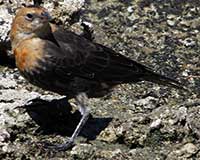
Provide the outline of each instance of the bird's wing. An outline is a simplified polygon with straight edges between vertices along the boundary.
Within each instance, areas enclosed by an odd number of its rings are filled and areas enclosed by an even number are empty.
[[[50,61],[56,65],[57,72],[67,73],[69,75],[86,78],[86,79],[99,81],[114,82],[118,83],[123,82],[127,82],[134,81],[142,75],[145,70],[144,66],[136,62],[131,60],[120,54],[115,53],[114,51],[106,47],[99,44],[93,43],[84,38],[74,34],[70,32],[60,32],[58,31],[53,33],[55,38],[59,44],[62,51],[59,52],[56,48],[57,47],[55,44],[51,43],[48,44],[47,51],[51,56],[51,60]]]

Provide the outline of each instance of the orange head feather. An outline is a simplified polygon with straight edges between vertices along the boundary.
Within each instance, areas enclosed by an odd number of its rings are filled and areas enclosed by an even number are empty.
[[[23,7],[17,11],[17,13],[13,21],[11,29],[10,36],[12,44],[12,48],[15,48],[18,43],[23,40],[29,38],[34,37],[41,36],[47,32],[49,31],[49,21],[51,18],[49,14],[45,8],[39,7]]]

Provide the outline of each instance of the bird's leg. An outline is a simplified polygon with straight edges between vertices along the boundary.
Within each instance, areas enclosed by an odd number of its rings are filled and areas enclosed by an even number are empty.
[[[52,148],[58,150],[65,150],[69,148],[73,145],[76,138],[87,121],[89,117],[89,109],[86,108],[86,103],[87,97],[85,93],[79,93],[76,97],[75,99],[77,104],[79,108],[79,110],[82,115],[82,117],[77,126],[75,130],[72,135],[66,143],[58,145],[52,146],[47,146],[48,148]]]
[[[82,117],[75,130],[70,138],[67,142],[66,144],[67,146],[70,145],[69,148],[74,142],[74,141],[87,121],[89,117],[89,110],[86,106],[86,103],[87,97],[85,93],[79,93],[76,97],[75,99],[77,104],[79,108],[80,114],[81,112]]]

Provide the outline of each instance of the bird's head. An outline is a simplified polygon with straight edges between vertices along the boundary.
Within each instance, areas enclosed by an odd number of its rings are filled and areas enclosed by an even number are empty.
[[[34,36],[40,36],[44,34],[48,31],[49,26],[49,22],[51,19],[50,15],[49,14],[45,8],[40,7],[36,7],[32,6],[33,7],[24,7],[18,10],[12,24],[10,35],[11,41],[13,41],[16,39],[21,39],[21,40]]]

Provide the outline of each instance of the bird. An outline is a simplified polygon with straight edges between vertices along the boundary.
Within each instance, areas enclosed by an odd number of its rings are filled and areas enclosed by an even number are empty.
[[[69,99],[74,98],[81,113],[82,117],[71,137],[62,144],[49,145],[49,148],[53,148],[59,150],[65,150],[74,145],[76,138],[89,117],[89,108],[86,104],[86,98],[101,97],[111,92],[114,87],[120,84],[129,83],[135,83],[141,81],[147,81],[176,88],[177,89],[183,89],[183,85],[178,81],[155,72],[151,69],[121,54],[117,53],[113,50],[101,44],[93,42],[85,37],[63,29],[49,21],[52,19],[48,10],[40,6],[36,5],[37,6],[31,6],[21,7],[17,12],[13,20],[11,27],[10,36],[12,51],[15,57],[16,65],[21,75],[32,84],[37,86],[45,90],[51,91],[65,96]]]

